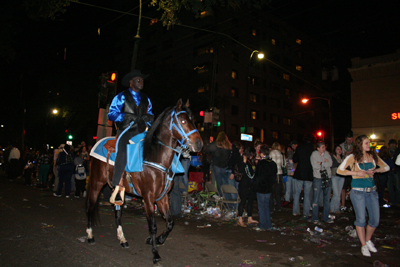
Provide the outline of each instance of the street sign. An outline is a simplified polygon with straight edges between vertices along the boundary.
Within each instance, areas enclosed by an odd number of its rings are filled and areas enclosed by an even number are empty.
[[[248,134],[243,134],[242,132],[241,136],[241,140],[244,141],[253,141],[253,136]]]

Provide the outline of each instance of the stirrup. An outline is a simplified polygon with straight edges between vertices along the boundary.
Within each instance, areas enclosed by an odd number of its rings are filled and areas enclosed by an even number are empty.
[[[109,201],[111,204],[118,205],[123,205],[124,202],[125,188],[123,187],[116,186],[111,196]],[[116,197],[119,192],[120,194],[121,200],[115,200]]]

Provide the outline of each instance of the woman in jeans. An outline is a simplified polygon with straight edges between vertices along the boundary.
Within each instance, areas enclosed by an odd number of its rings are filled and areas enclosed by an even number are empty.
[[[330,208],[330,212],[340,214],[339,205],[340,207],[340,197],[343,186],[345,180],[344,177],[337,175],[337,170],[338,166],[342,163],[343,160],[342,149],[340,145],[336,145],[334,152],[332,155],[332,165],[331,169],[332,175],[331,179],[332,183],[332,187],[333,195],[331,201]]]
[[[380,173],[387,172],[390,168],[381,158],[377,156],[374,150],[370,148],[370,139],[365,135],[361,135],[356,138],[352,154],[346,157],[339,167],[336,173],[343,175],[352,175],[353,179],[351,185],[352,189],[350,194],[350,198],[353,205],[356,216],[355,224],[358,237],[361,243],[361,253],[365,256],[369,257],[371,256],[370,252],[378,252],[371,240],[373,234],[376,228],[379,224],[380,214],[378,198],[378,194],[376,190],[376,186],[374,180],[374,173]],[[368,226],[366,223],[366,208],[368,211]],[[350,167],[351,171],[346,169]]]

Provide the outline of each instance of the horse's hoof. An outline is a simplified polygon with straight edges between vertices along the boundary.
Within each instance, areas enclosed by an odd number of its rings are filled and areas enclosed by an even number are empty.
[[[163,267],[163,265],[161,261],[161,259],[157,259],[159,260],[153,260],[153,267]]]
[[[95,239],[93,238],[89,239],[88,238],[88,243],[92,245],[95,244]]]
[[[128,242],[123,242],[125,243],[121,243],[122,248],[129,248],[129,246]]]
[[[150,237],[146,238],[145,243],[145,244],[152,245],[152,239],[153,238]]]

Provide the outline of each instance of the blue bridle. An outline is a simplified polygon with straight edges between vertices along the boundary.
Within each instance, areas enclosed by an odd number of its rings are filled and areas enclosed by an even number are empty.
[[[199,131],[195,129],[187,133],[184,130],[180,122],[179,123],[178,115],[182,113],[186,113],[186,111],[181,111],[177,113],[174,109],[171,113],[171,118],[169,130],[173,133],[173,129],[176,129],[179,134],[180,134],[182,138],[181,140],[177,140],[181,147],[177,148],[173,148],[170,146],[166,145],[160,141],[157,142],[168,148],[169,148],[178,153],[178,160],[184,151],[188,149],[189,140],[189,136],[194,133]],[[167,192],[170,185],[175,175],[177,168],[178,162],[177,160],[175,168],[172,169],[172,164],[169,169],[168,169],[161,165],[153,162],[143,161],[143,164],[152,167],[161,171],[166,174],[166,181],[164,189],[160,196],[155,200],[157,201],[163,198]],[[128,185],[133,188],[133,194],[140,196],[136,191],[133,183]],[[133,121],[130,126],[121,133],[121,137],[133,124]],[[174,170],[171,177],[169,175],[170,169]],[[174,118],[175,119],[177,123],[174,122]],[[118,140],[119,141],[120,137]]]
[[[199,131],[196,129],[195,129],[187,133],[184,131],[182,126],[178,119],[178,115],[182,113],[186,113],[186,111],[181,111],[177,113],[174,108],[174,110],[171,113],[170,130],[172,134],[173,128],[175,128],[182,137],[182,139],[177,141],[179,142],[179,143],[183,148],[187,149],[187,144],[189,143],[189,139],[188,137],[192,134]],[[174,121],[174,117],[177,123],[177,125]]]

